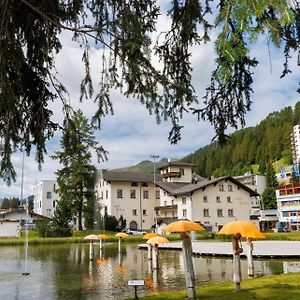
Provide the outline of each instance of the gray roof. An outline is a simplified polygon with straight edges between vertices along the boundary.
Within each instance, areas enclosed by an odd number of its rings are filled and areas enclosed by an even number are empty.
[[[225,176],[225,177],[216,178],[211,180],[205,179],[202,180],[196,183],[174,183],[162,182],[164,181],[157,182],[157,185],[172,195],[183,195],[191,193],[199,189],[203,189],[208,186],[213,184],[217,184],[219,181],[224,180],[228,180],[245,190],[251,195],[249,196],[259,196],[259,194],[242,183],[233,178],[229,176]]]
[[[120,171],[103,171],[103,176],[104,180],[108,181],[121,182],[152,182],[154,181],[153,174],[149,173],[136,172]],[[158,181],[162,179],[161,175],[156,174],[156,178]]]

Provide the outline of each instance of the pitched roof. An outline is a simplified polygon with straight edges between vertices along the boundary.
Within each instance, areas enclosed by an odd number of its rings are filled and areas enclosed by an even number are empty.
[[[199,189],[202,189],[208,186],[213,184],[216,185],[219,181],[224,180],[228,180],[235,184],[246,191],[251,195],[249,196],[259,196],[259,194],[258,193],[242,183],[230,176],[223,176],[225,177],[216,178],[211,180],[205,179],[202,180],[196,183],[175,183],[163,182],[161,181],[156,183],[157,185],[172,195],[183,195],[191,193]]]
[[[152,182],[154,181],[153,174],[149,173],[136,172],[120,171],[103,171],[103,176],[104,180],[108,181],[121,182]],[[158,181],[162,179],[161,175],[156,174],[156,178]]]

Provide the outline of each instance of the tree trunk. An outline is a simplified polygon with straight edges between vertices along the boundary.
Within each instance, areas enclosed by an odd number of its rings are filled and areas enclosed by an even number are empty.
[[[233,237],[232,243],[233,247],[233,281],[235,284],[235,291],[238,292],[240,291],[240,283],[242,280],[241,274],[241,270],[240,253],[244,252],[243,251],[243,250],[239,245],[239,241],[241,237],[241,235],[240,233],[236,233]]]
[[[148,260],[152,260],[152,245],[150,244],[148,244]]]
[[[82,182],[80,182],[79,191],[79,199],[78,216],[78,230],[81,231],[83,230],[82,221],[83,204],[83,187]]]
[[[185,275],[186,285],[188,296],[189,299],[196,299],[195,286],[195,277],[192,256],[193,255],[192,250],[191,240],[188,234],[184,232],[181,233],[182,243],[182,247],[183,259],[185,271]]]
[[[93,252],[93,242],[91,239],[90,243],[89,247],[90,245],[89,250],[89,260],[93,260],[94,253]]]
[[[158,246],[156,243],[152,248],[152,258],[153,266],[153,270],[158,269]]]

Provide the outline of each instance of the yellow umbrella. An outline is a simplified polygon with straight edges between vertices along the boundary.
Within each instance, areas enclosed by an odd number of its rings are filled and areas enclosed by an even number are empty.
[[[265,238],[264,234],[263,234],[258,230],[257,226],[249,221],[233,221],[224,225],[220,231],[217,233],[220,234],[231,235],[236,233],[240,233],[242,237],[251,238]]]
[[[115,234],[115,236],[121,238],[130,236],[128,234],[123,232],[118,232],[120,233]]]
[[[192,221],[186,220],[181,220],[172,223],[166,226],[164,230],[166,232],[179,232],[196,231],[201,231],[206,230],[201,225]]]
[[[106,234],[100,234],[97,236],[101,239],[107,239],[108,237],[108,235]]]
[[[157,245],[162,244],[169,243],[169,240],[161,236],[155,236],[149,239],[148,240],[146,243],[149,244],[153,246],[153,245]]]
[[[147,240],[151,238],[157,236],[161,236],[157,233],[156,233],[150,232],[152,233],[149,233],[143,236],[143,239]]]

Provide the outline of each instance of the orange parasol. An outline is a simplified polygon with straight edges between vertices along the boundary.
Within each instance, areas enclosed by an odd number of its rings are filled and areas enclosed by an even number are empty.
[[[161,236],[155,236],[149,239],[148,240],[146,243],[152,245],[152,246],[158,244],[156,245],[162,244],[169,243],[169,240]]]
[[[156,233],[150,232],[152,233],[149,233],[143,236],[143,239],[147,240],[151,238],[157,236],[161,236],[157,233]]]
[[[186,220],[181,220],[172,223],[166,226],[164,230],[166,232],[179,232],[196,231],[201,231],[206,230],[201,225],[192,221]]]

